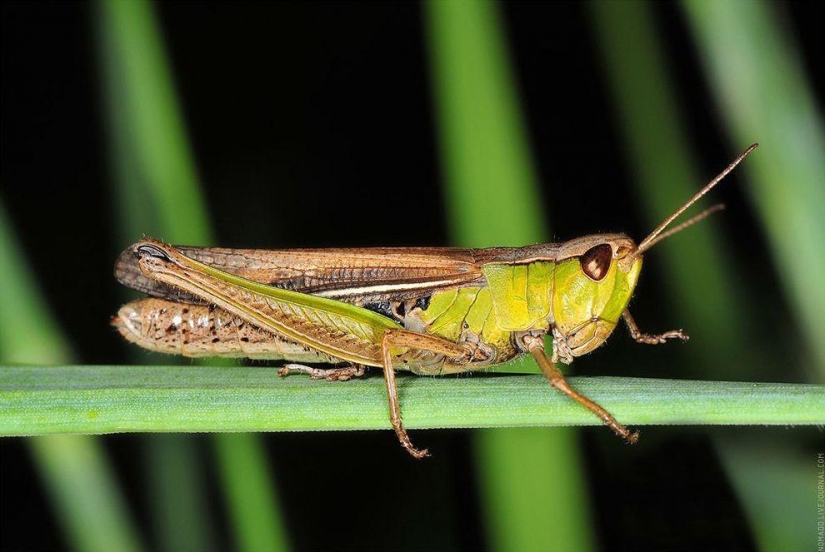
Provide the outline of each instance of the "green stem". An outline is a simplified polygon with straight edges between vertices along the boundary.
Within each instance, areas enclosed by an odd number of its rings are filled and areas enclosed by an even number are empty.
[[[0,435],[35,435],[55,433],[103,433],[149,431],[158,432],[340,430],[389,428],[383,379],[374,376],[343,383],[316,381],[297,376],[279,379],[274,370],[257,368],[95,366],[29,367],[11,366],[0,370]],[[578,378],[570,378],[572,385],[613,412],[620,421],[632,425],[688,424],[715,425],[821,424],[825,417],[825,385],[805,384],[725,382],[619,378]],[[554,391],[540,375],[445,378],[400,377],[401,402],[406,424],[409,428],[441,428],[594,425],[600,423],[592,414]]]

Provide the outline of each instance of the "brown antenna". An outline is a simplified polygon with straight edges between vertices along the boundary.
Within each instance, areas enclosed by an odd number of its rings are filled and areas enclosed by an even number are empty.
[[[665,229],[686,210],[711,190],[721,181],[750,153],[759,145],[755,143],[750,146],[719,174],[689,200],[661,223],[658,227],[643,240],[629,258],[636,258],[660,241],[680,231],[705,218],[711,214],[723,208],[723,205],[717,205],[706,210],[669,231],[662,234]]]

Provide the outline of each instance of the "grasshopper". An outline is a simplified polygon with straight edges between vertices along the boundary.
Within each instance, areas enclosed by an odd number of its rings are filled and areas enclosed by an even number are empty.
[[[116,262],[115,275],[120,282],[150,296],[122,306],[112,322],[125,339],[149,350],[192,357],[215,356],[288,360],[278,374],[304,373],[315,379],[342,380],[363,375],[366,367],[382,367],[389,404],[390,422],[402,446],[417,459],[429,454],[413,445],[403,425],[396,382],[396,369],[420,375],[441,375],[481,370],[530,353],[552,386],[597,415],[616,435],[635,444],[639,433],[630,431],[605,409],[572,388],[555,364],[566,363],[601,346],[623,318],[635,342],[660,345],[670,339],[689,339],[680,329],[652,335],[641,332],[627,308],[640,274],[643,254],[657,243],[723,208],[719,204],[668,230],[669,225],[731,172],[758,144],[754,144],[638,244],[624,234],[595,234],[561,243],[479,249],[453,248],[385,248],[254,250],[173,246],[146,238],[125,249]],[[552,354],[547,357],[544,336],[552,335]],[[333,368],[323,369],[305,365],[334,364]]]

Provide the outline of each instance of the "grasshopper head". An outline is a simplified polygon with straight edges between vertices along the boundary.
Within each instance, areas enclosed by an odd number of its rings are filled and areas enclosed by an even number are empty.
[[[638,248],[631,238],[620,234],[600,234],[577,239],[566,243],[567,258],[558,262],[555,269],[553,301],[554,335],[563,337],[573,356],[581,356],[599,347],[611,334],[628,303],[637,283],[642,264],[642,256],[633,256]]]
[[[603,234],[577,239],[565,244],[562,259],[556,267],[553,313],[556,337],[563,337],[572,356],[580,356],[593,350],[603,343],[612,332],[625,309],[636,285],[641,268],[643,253],[661,241],[687,228],[723,208],[721,204],[710,208],[668,230],[669,226],[685,211],[714,187],[742,161],[759,144],[752,144],[718,175],[654,229],[638,246],[628,236]]]

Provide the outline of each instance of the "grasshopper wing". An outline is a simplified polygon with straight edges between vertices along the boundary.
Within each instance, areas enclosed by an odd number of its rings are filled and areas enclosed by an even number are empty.
[[[370,248],[269,250],[181,247],[174,246],[175,251],[204,265],[260,284],[360,304],[420,297],[434,290],[467,284],[483,278],[481,266],[475,259],[476,250],[457,248]],[[197,295],[169,286],[145,275],[139,267],[138,246],[153,240],[146,240],[131,246],[122,252],[115,265],[115,276],[124,285],[153,296],[184,302],[204,302]]]
[[[396,330],[402,328],[391,319],[366,309],[339,301],[261,284],[218,269],[190,258],[174,247],[155,240],[144,240],[134,245],[137,266],[145,278],[185,292],[224,309],[258,327],[268,329],[330,355],[355,363],[373,366],[382,366],[382,339],[387,330]]]

